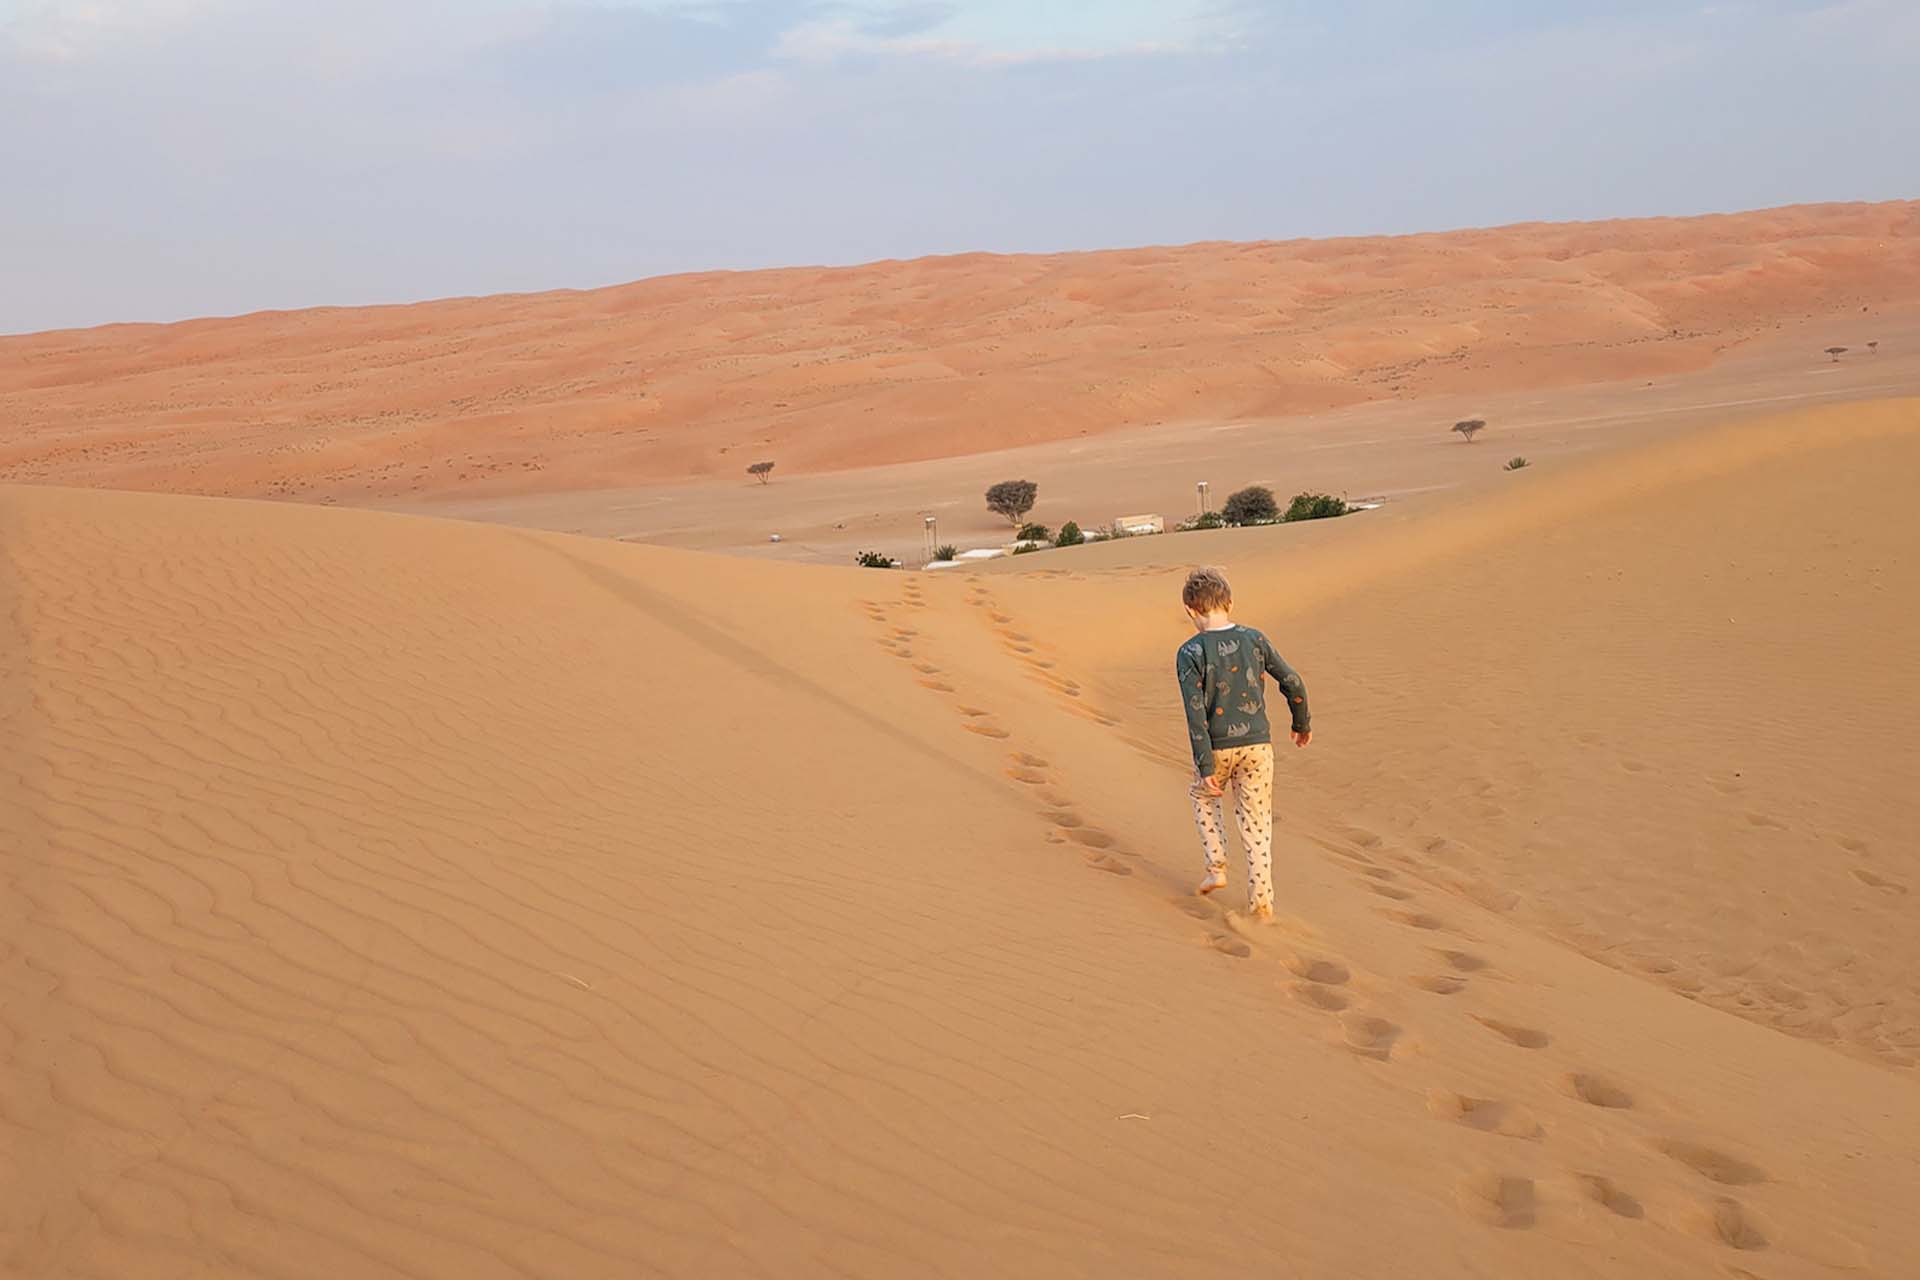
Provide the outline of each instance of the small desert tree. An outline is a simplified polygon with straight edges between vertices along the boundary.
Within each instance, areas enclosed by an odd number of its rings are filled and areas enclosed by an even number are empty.
[[[994,484],[986,491],[985,498],[986,505],[989,510],[1008,519],[1011,525],[1019,526],[1024,516],[1034,507],[1037,496],[1037,483],[1026,480],[1010,480]]]
[[[1838,362],[1840,356],[1850,349],[1844,346],[1832,346],[1824,350],[1830,357],[1832,362]]]
[[[768,478],[775,465],[772,461],[755,462],[746,468],[748,474],[755,477],[763,484],[768,483]]]
[[[1877,355],[1877,348],[1879,344],[1877,340],[1868,341],[1866,345],[1871,354]]]
[[[1223,518],[1230,524],[1241,525],[1273,520],[1280,514],[1277,501],[1271,489],[1261,486],[1249,486],[1229,495],[1222,508]]]
[[[1075,521],[1069,520],[1062,525],[1055,541],[1055,546],[1062,547],[1082,545],[1085,541],[1085,537],[1079,525]]]
[[[1452,431],[1461,435],[1465,441],[1471,442],[1475,434],[1486,427],[1485,420],[1476,418],[1457,421],[1452,428]]]
[[[1531,465],[1529,460],[1524,456],[1516,455],[1508,460],[1503,466],[1503,470],[1510,471],[1515,471],[1526,468]]]

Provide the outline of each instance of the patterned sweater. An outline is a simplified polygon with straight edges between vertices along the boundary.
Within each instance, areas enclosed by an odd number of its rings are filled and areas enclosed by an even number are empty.
[[[1272,674],[1289,706],[1293,732],[1308,732],[1311,724],[1304,682],[1259,631],[1236,624],[1227,628],[1197,633],[1180,647],[1175,663],[1198,776],[1212,776],[1215,768],[1214,750],[1271,742],[1271,732],[1265,706],[1262,671]]]

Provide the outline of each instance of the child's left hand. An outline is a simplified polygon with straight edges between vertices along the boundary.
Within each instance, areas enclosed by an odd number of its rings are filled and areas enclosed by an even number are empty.
[[[1219,780],[1216,776],[1208,776],[1198,780],[1198,788],[1201,794],[1210,797],[1216,798],[1224,796],[1224,789]]]

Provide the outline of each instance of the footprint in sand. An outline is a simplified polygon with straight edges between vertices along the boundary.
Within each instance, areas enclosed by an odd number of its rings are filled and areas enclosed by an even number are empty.
[[[997,624],[1007,624],[1013,621],[1012,617],[1003,613],[997,612],[991,612],[989,615],[991,621]]]
[[[996,725],[977,720],[966,723],[962,727],[967,731],[982,736],[994,739],[1007,739],[1010,735],[1009,731]]]
[[[1049,782],[1050,778],[1046,774],[1036,770],[1021,768],[1015,768],[1007,771],[1007,775],[1014,780],[1029,785],[1040,785]]]
[[[1312,982],[1298,982],[1291,985],[1290,990],[1296,999],[1314,1008],[1328,1012],[1341,1012],[1350,1005],[1349,997],[1335,988]]]
[[[1221,909],[1209,899],[1193,897],[1173,899],[1173,904],[1186,915],[1202,921],[1217,921],[1221,915]]]
[[[1379,883],[1368,882],[1364,885],[1368,890],[1376,895],[1389,900],[1402,902],[1411,901],[1415,896],[1412,892],[1396,886]]]
[[[1533,1050],[1544,1048],[1551,1043],[1551,1038],[1546,1032],[1490,1018],[1476,1016],[1475,1021],[1518,1047]]]
[[[1207,937],[1208,945],[1222,954],[1235,958],[1248,958],[1252,953],[1252,947],[1244,941],[1230,934],[1220,933],[1210,933]]]
[[[1524,1229],[1532,1227],[1536,1220],[1536,1195],[1534,1183],[1527,1177],[1486,1172],[1470,1178],[1461,1184],[1459,1198],[1462,1205],[1472,1216],[1490,1225],[1505,1229]]]
[[[1907,886],[1878,875],[1873,872],[1860,868],[1851,868],[1850,873],[1857,881],[1877,890],[1897,895],[1905,895],[1908,891]]]
[[[1014,753],[1011,758],[1018,764],[1034,768],[1044,768],[1049,767],[1049,760],[1024,752]]]
[[[923,674],[930,675],[939,674],[940,670],[938,666],[931,663],[920,663],[916,665],[915,669]]]
[[[1584,1192],[1591,1199],[1619,1217],[1631,1219],[1644,1218],[1644,1208],[1638,1199],[1623,1190],[1609,1178],[1594,1174],[1582,1174],[1577,1176]]]
[[[1091,854],[1086,859],[1087,865],[1099,871],[1121,876],[1132,875],[1132,868],[1107,854]]]
[[[1065,829],[1078,828],[1084,824],[1084,819],[1077,814],[1069,810],[1054,810],[1047,812],[1044,816],[1055,825]]]
[[[1719,1197],[1703,1203],[1699,1224],[1708,1237],[1736,1250],[1755,1251],[1767,1248],[1770,1241],[1749,1209],[1730,1197]]]
[[[1387,1019],[1371,1015],[1355,1013],[1346,1016],[1342,1021],[1346,1046],[1356,1055],[1371,1060],[1385,1061],[1390,1059],[1401,1036],[1401,1028]]]
[[[1436,948],[1435,953],[1452,968],[1458,972],[1467,973],[1479,972],[1487,968],[1488,962],[1482,957],[1473,953],[1464,951]]]
[[[1467,982],[1465,978],[1455,975],[1418,975],[1409,980],[1416,987],[1434,994],[1445,995],[1455,994],[1466,988]]]
[[[1440,930],[1446,927],[1445,922],[1433,914],[1422,911],[1395,910],[1385,912],[1388,918],[1408,927],[1427,931]]]
[[[1601,1076],[1584,1072],[1576,1072],[1567,1076],[1565,1082],[1568,1092],[1576,1098],[1591,1105],[1611,1109],[1629,1109],[1633,1107],[1633,1098],[1625,1089]]]
[[[964,705],[956,708],[960,715],[967,717],[984,717],[992,714],[987,710]]]
[[[1656,1149],[1711,1181],[1730,1186],[1753,1185],[1766,1182],[1768,1178],[1765,1172],[1757,1166],[1721,1151],[1692,1141],[1673,1139],[1662,1139],[1652,1143]]]
[[[1542,1135],[1543,1129],[1531,1112],[1523,1106],[1501,1100],[1476,1098],[1443,1090],[1437,1090],[1429,1094],[1429,1110],[1438,1117],[1487,1133],[1528,1140],[1538,1140]]]
[[[921,686],[933,691],[947,693],[951,693],[955,691],[953,686],[941,680],[929,678],[924,678],[917,681]]]
[[[1095,849],[1109,849],[1114,847],[1116,840],[1112,835],[1096,828],[1084,827],[1077,827],[1067,831],[1069,839],[1085,847]]]
[[[1350,971],[1346,965],[1333,960],[1292,953],[1285,957],[1284,962],[1286,968],[1297,977],[1307,982],[1332,986],[1344,985],[1350,981]]]

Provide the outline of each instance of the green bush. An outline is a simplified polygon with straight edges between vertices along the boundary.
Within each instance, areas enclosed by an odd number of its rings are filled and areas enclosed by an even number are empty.
[[[1025,541],[1045,542],[1051,540],[1051,532],[1047,526],[1034,522],[1022,524],[1016,535],[1016,540]]]
[[[1216,529],[1224,527],[1226,521],[1219,512],[1208,511],[1192,517],[1185,521],[1179,526],[1182,530],[1189,531]]]
[[[1282,519],[1289,522],[1342,516],[1348,513],[1348,507],[1343,499],[1325,494],[1301,493],[1293,498]]]
[[[1529,460],[1523,456],[1515,456],[1507,461],[1503,466],[1503,470],[1510,471],[1516,471],[1530,466]]]
[[[1278,517],[1279,509],[1275,496],[1271,490],[1262,486],[1249,486],[1230,495],[1222,507],[1222,516],[1227,524],[1241,525],[1271,521]]]
[[[952,561],[957,559],[960,553],[958,548],[953,544],[942,544],[934,550],[934,559],[938,561]]]
[[[1062,525],[1055,540],[1055,546],[1062,547],[1082,545],[1086,540],[1082,531],[1076,522],[1069,520]]]
[[[1027,542],[1023,542],[1014,547],[1011,554],[1018,555],[1033,553],[1041,549],[1041,545]]]
[[[895,567],[894,560],[880,553],[872,551],[861,551],[854,556],[857,564],[863,567],[881,569],[891,569]]]

